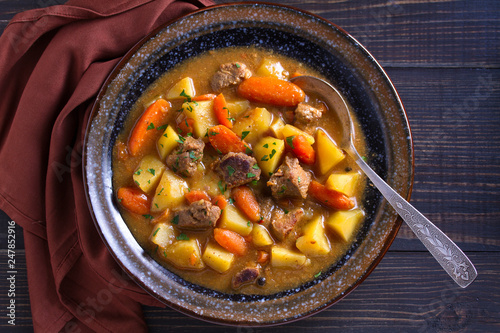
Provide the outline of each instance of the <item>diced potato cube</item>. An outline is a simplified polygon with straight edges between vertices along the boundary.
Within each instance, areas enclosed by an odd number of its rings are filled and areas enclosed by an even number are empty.
[[[285,248],[277,246],[273,246],[271,252],[271,265],[274,267],[278,267],[298,269],[307,263],[307,258],[304,254],[295,252]]]
[[[298,238],[296,242],[297,248],[303,253],[310,256],[316,256],[325,255],[329,253],[331,249],[329,241],[325,234],[325,230],[323,224],[323,216],[319,216],[304,226],[303,229],[304,235]]]
[[[353,171],[354,172],[342,173],[332,173],[328,178],[325,184],[326,187],[337,191],[345,194],[350,197],[354,195],[361,175],[357,172]]]
[[[208,100],[210,101],[187,102],[182,105],[183,112],[185,116],[194,120],[193,129],[195,137],[199,138],[203,138],[207,132],[208,129],[219,124],[213,110],[213,100]]]
[[[178,143],[179,137],[177,133],[173,127],[169,125],[164,131],[157,143],[157,148],[159,153],[162,160],[165,160],[166,158],[175,147],[177,147]]]
[[[274,244],[274,242],[268,230],[265,226],[257,224],[254,225],[254,226],[251,234],[254,245],[259,247],[268,246]]]
[[[336,165],[346,157],[343,151],[336,146],[335,142],[321,129],[317,131],[317,149],[316,149],[319,168],[320,174],[325,174]]]
[[[217,244],[213,243],[214,242],[209,242],[206,247],[202,257],[204,263],[219,273],[223,273],[227,271],[231,266],[234,260],[234,254],[226,250]]]
[[[188,240],[179,240],[168,246],[164,248],[160,246],[158,250],[158,255],[163,259],[168,261],[177,267],[183,269],[201,270],[206,266],[201,258],[201,252],[198,240],[194,239],[190,239]]]
[[[188,189],[188,185],[185,180],[174,173],[168,169],[163,172],[161,180],[156,189],[155,194],[152,201],[151,212],[159,212],[164,210],[167,208],[173,208],[181,204],[184,200],[184,196]]]
[[[179,81],[173,86],[169,90],[166,95],[166,99],[185,99],[188,97],[194,97],[195,95],[195,90],[193,80],[189,77],[185,77]]]
[[[292,136],[303,135],[311,145],[314,144],[315,140],[314,137],[303,131],[292,125],[288,124],[287,124],[282,128],[281,132],[283,136],[282,138],[285,139],[288,137]]]
[[[228,101],[227,104],[227,109],[228,107],[230,117],[234,118],[238,118],[237,117],[248,109],[251,103],[247,100],[237,100],[235,101]]]
[[[135,171],[133,175],[133,179],[136,184],[146,193],[156,187],[161,178],[162,174],[165,169],[165,166],[159,159],[152,155],[148,155],[143,157],[138,167]]]
[[[228,229],[238,233],[243,236],[248,236],[252,231],[253,227],[253,223],[249,221],[250,220],[233,205],[227,205],[223,210],[220,219],[218,223],[218,227]]]
[[[150,241],[155,244],[161,247],[167,247],[175,241],[175,232],[173,226],[166,222],[160,222],[155,225],[150,236]]]
[[[221,194],[219,187],[219,183],[220,179],[219,175],[213,170],[206,170],[206,173],[200,172],[203,176],[200,176],[192,185],[191,190],[201,190],[206,192],[211,197]]]
[[[264,174],[268,175],[275,172],[281,161],[283,155],[285,151],[285,145],[284,140],[277,139],[272,137],[264,137],[253,147],[254,155],[257,161],[259,166]]]
[[[340,238],[346,241],[350,240],[353,236],[353,234],[357,227],[364,217],[364,212],[359,209],[356,209],[348,211],[338,211],[332,214],[326,221],[326,226],[331,230],[337,234]]]
[[[233,125],[233,130],[237,135],[241,137],[244,131],[246,135],[244,138],[245,142],[254,143],[264,132],[268,130],[270,125],[272,121],[272,115],[267,109],[263,108],[256,108],[252,110],[243,114],[237,119]]]
[[[270,128],[272,133],[276,138],[283,139],[282,129],[285,127],[285,122],[280,118],[279,117],[275,117],[275,118],[270,126]]]
[[[265,58],[255,73],[259,76],[267,76],[265,77],[271,76],[275,77],[279,79],[285,80],[287,79],[289,74],[283,67],[279,61],[266,58]]]

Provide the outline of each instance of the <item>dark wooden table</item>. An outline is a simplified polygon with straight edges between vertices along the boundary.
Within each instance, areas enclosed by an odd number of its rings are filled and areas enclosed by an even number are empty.
[[[221,327],[190,318],[169,309],[144,308],[150,332],[276,332],[326,332],[337,330],[352,332],[500,332],[500,324],[500,206],[500,0],[423,0],[389,1],[289,0],[272,2],[290,5],[312,12],[342,27],[363,43],[385,69],[396,87],[406,108],[413,134],[415,153],[415,181],[411,202],[462,248],[474,263],[479,273],[477,280],[465,290],[457,287],[406,226],[402,227],[394,243],[380,264],[364,283],[339,303],[316,315],[298,322],[271,328]],[[0,331],[32,332],[27,281],[21,229],[17,226],[16,261],[16,327],[8,325],[7,311],[9,287],[7,261],[7,234],[9,218],[0,211]],[[8,1],[0,0],[0,27],[2,31],[15,13],[28,9],[63,3],[62,0],[28,0]],[[220,3],[229,1],[215,0]]]

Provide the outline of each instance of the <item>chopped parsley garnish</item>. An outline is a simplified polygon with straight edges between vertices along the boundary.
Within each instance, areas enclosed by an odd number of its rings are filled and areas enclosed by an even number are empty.
[[[167,128],[168,126],[168,124],[164,124],[164,125],[159,126],[155,129],[159,130],[163,130]]]
[[[175,238],[178,240],[189,240],[189,238],[186,234],[182,233],[180,234]]]
[[[146,170],[154,176],[155,176],[155,169],[151,168],[150,169]]]
[[[253,173],[249,172],[248,174],[247,172],[247,178],[252,178],[257,176]]]
[[[160,227],[158,227],[154,232],[152,236],[155,237],[153,236],[157,236],[156,235],[160,229]]]
[[[261,161],[268,161],[269,159],[269,155],[264,155],[261,159]]]
[[[300,176],[296,179],[298,179],[298,183],[300,184],[301,180]]]
[[[241,137],[242,140],[251,132],[249,131],[243,131]]]
[[[229,164],[227,167],[229,177],[230,176],[232,176],[236,170],[231,166]]]
[[[224,187],[222,181],[223,180],[219,180],[218,185],[218,187],[222,194],[224,194],[227,189],[227,183]]]
[[[157,195],[159,195],[163,192],[164,188],[162,187],[158,193]]]
[[[148,130],[155,129],[155,125],[152,123],[150,123],[147,128],[146,130]]]
[[[178,136],[178,140],[174,140],[177,142],[181,144],[183,144],[185,141],[186,140],[183,136],[179,135]]]
[[[295,148],[293,144],[293,139],[296,137],[294,136],[288,136],[287,138],[286,136],[286,141],[289,146],[293,149]]]
[[[250,227],[251,226],[251,222],[249,221],[247,221],[247,226]]]
[[[313,276],[316,278],[317,278],[321,276],[322,272],[320,271]]]
[[[133,173],[136,175],[140,175],[143,170],[141,169],[139,169],[135,172]]]
[[[251,167],[256,170],[260,169],[258,165],[259,164],[255,164]]]
[[[153,216],[148,214],[144,214],[146,215],[141,215],[147,219],[153,219]]]
[[[172,224],[173,224],[177,225],[179,221],[179,215],[175,215],[172,220]]]
[[[187,100],[187,102],[191,102],[191,96],[186,93],[184,89],[183,89],[181,93],[180,94],[181,97],[185,97]]]
[[[242,66],[238,63],[235,63],[235,65],[238,69],[239,68]]]
[[[197,157],[195,153],[193,152],[195,151],[190,151],[189,153],[189,157],[195,161],[196,161],[202,157],[200,156]]]
[[[140,186],[140,183],[136,180],[134,180],[135,183],[139,186]]]
[[[229,198],[228,202],[229,204],[233,204],[234,203],[234,199],[233,198]]]
[[[271,160],[276,153],[276,150],[274,148],[269,156],[269,157]]]
[[[269,145],[267,143],[262,146],[265,148],[269,148]]]
[[[244,147],[247,148],[245,150],[246,154],[252,154],[253,152],[248,146]]]
[[[257,185],[258,183],[259,182],[255,179],[256,180],[252,180],[251,184],[252,182],[252,185]]]

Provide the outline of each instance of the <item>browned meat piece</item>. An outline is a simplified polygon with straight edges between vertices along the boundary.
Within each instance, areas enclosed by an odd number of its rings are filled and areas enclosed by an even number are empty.
[[[275,203],[272,198],[266,197],[261,199],[259,203],[261,215],[262,217],[262,222],[258,222],[266,227],[268,227],[269,226],[271,222],[272,212],[275,205]]]
[[[215,91],[219,91],[228,86],[238,84],[244,79],[250,78],[252,74],[245,64],[237,62],[227,63],[221,65],[219,70],[215,73],[211,80],[211,88]]]
[[[221,212],[220,208],[206,200],[202,200],[204,199],[191,203],[189,206],[176,211],[172,221],[180,228],[195,230],[202,230],[214,227],[216,223],[220,216]]]
[[[261,170],[258,166],[256,159],[243,153],[236,153],[230,152],[223,157],[216,168],[217,173],[220,175],[229,188],[246,184],[254,180],[260,180]]]
[[[290,197],[297,197],[306,198],[308,189],[311,179],[311,174],[305,171],[301,166],[297,158],[293,158],[286,156],[284,162],[272,176],[266,184],[271,187],[272,194],[275,198]]]
[[[260,274],[260,267],[258,266],[256,267],[247,267],[240,271],[241,272],[236,273],[232,279],[232,285],[233,289],[237,289],[243,285],[252,283],[256,281]]]
[[[198,163],[202,159],[203,155],[203,150],[205,146],[204,142],[200,139],[195,139],[190,136],[184,139],[186,140],[178,146],[167,158],[166,162],[170,169],[171,169],[176,173],[182,176],[187,177],[192,176],[197,170]]]
[[[323,110],[318,109],[311,106],[305,103],[300,102],[302,103],[299,103],[295,111],[295,121],[298,123],[304,124],[308,124],[313,121],[317,120],[322,117]]]
[[[278,239],[282,240],[286,238],[294,228],[297,223],[303,218],[304,212],[302,208],[298,208],[286,213],[280,209],[274,210],[272,216],[272,227],[273,232]]]

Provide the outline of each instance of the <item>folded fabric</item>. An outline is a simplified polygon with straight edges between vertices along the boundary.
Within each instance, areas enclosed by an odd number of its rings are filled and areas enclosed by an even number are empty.
[[[96,230],[87,205],[82,178],[81,157],[84,132],[92,104],[102,84],[122,56],[141,39],[160,25],[213,2],[206,0],[177,1],[171,0],[116,0],[112,1],[74,0],[62,5],[28,11],[15,15],[0,38],[0,206],[24,231],[29,290],[35,332],[84,332],[89,331],[106,332],[147,331],[140,304],[163,306],[128,278],[112,258]]]

